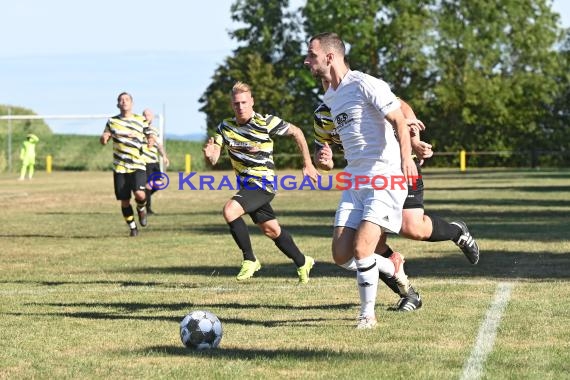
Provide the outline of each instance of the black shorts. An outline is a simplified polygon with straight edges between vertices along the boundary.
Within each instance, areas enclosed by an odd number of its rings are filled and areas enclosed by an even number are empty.
[[[408,194],[403,206],[403,210],[404,209],[424,208],[423,201],[423,197],[424,187],[422,177],[421,168],[418,161],[415,160],[418,173],[419,177],[414,186],[408,186]]]
[[[256,224],[262,223],[271,220],[276,219],[275,213],[270,204],[270,203],[276,195],[261,189],[252,190],[242,189],[231,198],[240,204],[246,213],[250,215],[252,221]]]
[[[134,172],[128,173],[118,173],[114,172],[113,178],[114,182],[115,195],[117,200],[131,200],[131,192],[140,191],[144,191],[147,179],[146,171],[142,170],[135,170]]]
[[[146,166],[146,172],[147,178],[152,175],[152,174],[157,172],[161,172],[160,168],[160,164],[158,162],[155,162],[151,163],[147,163]]]

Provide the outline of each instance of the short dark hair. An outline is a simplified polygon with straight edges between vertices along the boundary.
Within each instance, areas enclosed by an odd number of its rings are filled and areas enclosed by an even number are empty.
[[[130,93],[126,92],[122,92],[118,95],[117,100],[118,103],[123,95],[127,95],[131,100],[132,102],[133,98],[132,95]]]
[[[331,32],[323,32],[325,33],[320,33],[311,37],[310,42],[316,40],[320,42],[321,46],[325,49],[330,49],[337,53],[342,55],[344,57],[346,53],[346,49],[344,43],[338,34]]]

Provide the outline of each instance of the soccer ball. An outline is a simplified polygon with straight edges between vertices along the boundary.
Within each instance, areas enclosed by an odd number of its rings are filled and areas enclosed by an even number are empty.
[[[217,316],[210,312],[198,310],[200,311],[193,311],[186,315],[180,324],[180,337],[182,342],[186,347],[201,350],[216,348],[219,344],[222,338],[223,332],[221,323]]]

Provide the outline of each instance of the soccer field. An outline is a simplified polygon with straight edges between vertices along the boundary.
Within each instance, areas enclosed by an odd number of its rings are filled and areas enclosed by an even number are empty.
[[[169,173],[171,185],[153,197],[154,214],[138,237],[130,238],[113,191],[111,172],[72,172],[38,173],[33,181],[17,181],[14,176],[0,175],[0,274],[0,379],[59,378],[168,379],[172,378],[243,379],[570,379],[570,171],[479,170],[461,174],[456,171],[428,169],[424,174],[426,209],[450,220],[466,220],[482,251],[479,264],[473,267],[452,243],[417,242],[391,236],[389,246],[406,256],[406,269],[425,306],[412,314],[387,311],[398,299],[381,284],[377,304],[378,329],[358,332],[355,328],[359,302],[354,274],[333,265],[330,252],[333,216],[340,193],[336,191],[280,191],[273,203],[281,224],[289,230],[302,250],[317,260],[308,285],[298,286],[295,267],[248,219],[254,250],[263,266],[253,279],[242,284],[235,281],[241,258],[221,214],[222,205],[234,193],[229,190],[178,190],[178,173]],[[199,352],[184,348],[179,337],[179,323],[190,310],[208,310],[216,314],[223,324],[224,336],[218,349]],[[229,172],[209,172],[217,178]]]

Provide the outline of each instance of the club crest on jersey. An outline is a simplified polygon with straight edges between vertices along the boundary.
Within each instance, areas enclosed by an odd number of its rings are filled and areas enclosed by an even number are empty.
[[[336,119],[336,124],[337,128],[342,128],[347,123],[348,119],[348,115],[346,113],[342,113],[338,115],[337,114],[335,121]]]

